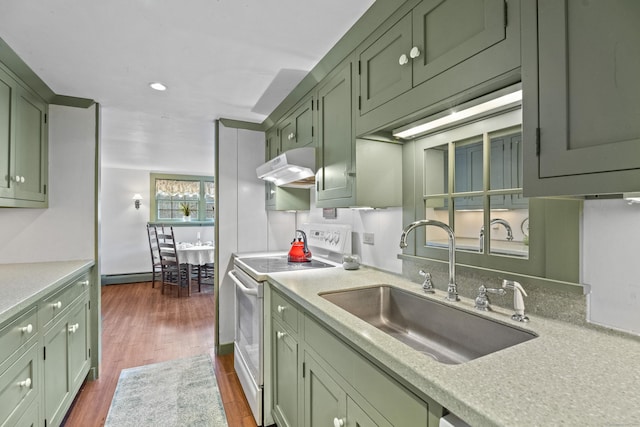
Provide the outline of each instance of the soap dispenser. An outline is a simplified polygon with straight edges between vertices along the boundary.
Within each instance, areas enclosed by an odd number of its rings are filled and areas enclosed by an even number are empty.
[[[528,296],[519,282],[504,279],[502,285],[502,287],[506,289],[512,289],[514,292],[514,309],[515,313],[510,317],[514,320],[522,322],[528,322],[529,318],[524,314],[525,307],[524,304],[523,295]]]

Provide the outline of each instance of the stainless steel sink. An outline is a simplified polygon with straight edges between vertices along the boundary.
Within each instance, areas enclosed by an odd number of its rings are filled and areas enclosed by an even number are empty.
[[[449,364],[459,364],[535,338],[536,334],[478,315],[387,285],[378,285],[371,287],[323,293],[319,295],[398,340],[442,363]]]

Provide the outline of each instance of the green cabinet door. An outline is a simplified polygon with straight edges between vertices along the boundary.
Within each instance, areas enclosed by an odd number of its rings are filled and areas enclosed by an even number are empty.
[[[412,47],[417,48],[411,61],[413,71],[413,84],[417,85],[434,77],[455,66],[506,38],[505,8],[506,4],[504,0],[424,0],[412,11],[413,33]]]
[[[360,112],[363,114],[377,107],[412,88],[412,70],[409,58],[409,52],[412,46],[411,19],[411,14],[407,14],[388,31],[360,53],[358,55],[360,71]]]
[[[346,393],[329,375],[309,354],[305,352],[304,361],[305,365],[304,382],[304,427],[322,427],[336,425],[333,420],[342,420],[343,424],[346,417]]]
[[[311,97],[305,99],[295,107],[294,111],[287,117],[279,127],[280,141],[283,152],[291,149],[314,145],[313,105],[314,99]]]
[[[597,0],[588,2],[577,0],[539,0],[536,8],[525,2],[527,15],[523,17],[523,25],[527,24],[523,33],[523,91],[530,99],[524,102],[525,176],[525,195],[573,195],[640,191],[640,85],[637,80],[640,73],[640,57],[638,53],[640,2],[632,0]],[[537,139],[537,148],[532,142]]]
[[[68,329],[69,335],[69,366],[70,380],[73,389],[77,388],[84,380],[89,369],[90,361],[90,353],[89,355],[90,341],[89,304],[88,300],[86,301],[81,301],[75,309],[69,314],[69,325]]]
[[[13,88],[15,84],[13,80],[5,73],[0,68],[0,197],[11,197],[13,193],[13,182],[11,179],[13,172],[11,166],[11,156],[12,152],[11,148],[12,140],[11,122],[12,98]]]
[[[278,421],[279,427],[298,427],[298,380],[299,376],[298,367],[298,342],[279,323],[274,320],[272,334],[273,396],[274,416]]]
[[[71,385],[69,379],[69,367],[68,363],[69,355],[69,324],[65,315],[62,320],[54,324],[44,335],[44,344],[43,365],[44,377],[43,382],[44,416],[48,426],[59,425],[65,415],[64,410],[66,399],[70,395]]]
[[[424,0],[419,2],[402,18],[381,35],[377,31],[357,50],[360,69],[358,89],[361,103],[356,120],[356,135],[360,136],[390,131],[420,118],[429,116],[520,81],[520,0]]]
[[[377,417],[379,422],[375,422],[350,396],[347,396],[347,414],[345,427],[392,427],[390,423],[389,423],[381,417]]]
[[[319,101],[318,122],[319,153],[318,170],[316,174],[316,207],[331,207],[332,201],[339,199],[348,200],[353,197],[354,193],[353,167],[354,163],[354,137],[352,125],[352,61],[346,61],[335,70],[320,85],[317,96]],[[350,206],[347,201],[343,206]]]
[[[15,198],[34,201],[45,201],[46,197],[47,151],[46,143],[47,139],[45,117],[47,109],[46,104],[23,89],[18,89],[16,99],[15,136],[16,140],[15,149],[15,166],[13,176],[16,180],[15,187]]]

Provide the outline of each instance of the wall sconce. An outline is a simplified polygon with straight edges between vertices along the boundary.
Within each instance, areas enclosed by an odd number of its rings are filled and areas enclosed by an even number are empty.
[[[133,197],[134,203],[135,208],[138,209],[140,208],[142,197],[140,194],[136,193]]]

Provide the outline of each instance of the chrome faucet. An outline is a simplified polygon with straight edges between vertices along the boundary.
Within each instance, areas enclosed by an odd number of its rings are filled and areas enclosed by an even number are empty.
[[[513,234],[512,229],[510,225],[506,220],[500,218],[496,218],[490,221],[490,226],[499,224],[504,226],[506,230],[507,234],[506,241],[513,241]],[[484,248],[484,242],[485,230],[483,225],[480,230],[480,240],[479,244],[480,252],[483,252]]]
[[[407,225],[402,232],[400,242],[400,248],[403,249],[407,247],[407,243],[406,241],[408,233],[420,226],[435,226],[441,228],[448,234],[449,248],[449,281],[447,289],[447,295],[446,299],[450,301],[459,301],[455,279],[455,236],[453,230],[446,224],[442,222],[434,220],[418,220]]]

